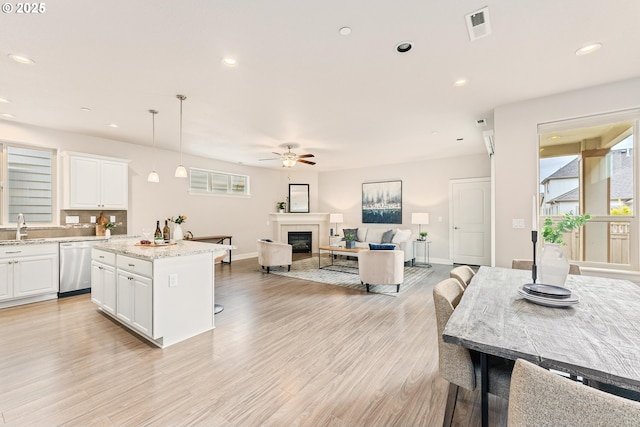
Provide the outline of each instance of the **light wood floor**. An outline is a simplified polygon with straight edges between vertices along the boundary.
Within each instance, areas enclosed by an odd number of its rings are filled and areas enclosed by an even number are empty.
[[[431,293],[433,285],[448,275],[451,266],[435,266],[428,282],[402,291],[398,297],[367,293],[260,272],[255,258],[216,266],[216,301],[226,308],[215,316],[216,329],[162,350],[137,337],[97,311],[88,294],[0,310],[0,425],[25,426],[197,425],[222,426],[442,426],[449,383],[438,377],[435,320]],[[460,392],[452,426],[479,426],[478,393]],[[505,426],[506,404],[497,398],[491,402],[491,425]]]

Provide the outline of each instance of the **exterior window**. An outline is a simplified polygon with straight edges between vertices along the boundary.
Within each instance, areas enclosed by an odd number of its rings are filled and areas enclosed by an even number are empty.
[[[249,196],[249,176],[243,175],[239,175],[222,172],[205,170],[201,169],[190,168],[190,192],[196,194],[230,195],[235,196]]]
[[[54,151],[11,146],[6,146],[6,167],[7,175],[5,179],[6,185],[3,200],[5,204],[7,217],[3,223],[11,223],[16,222],[19,213],[23,213],[27,223],[52,223],[54,218],[54,162],[55,156]]]
[[[620,269],[635,269],[639,268],[637,252],[639,233],[635,202],[637,190],[634,180],[637,159],[636,140],[638,125],[637,114],[624,121],[601,122],[592,126],[558,129],[545,129],[540,134],[540,215],[542,219],[549,216],[555,219],[566,213],[582,214],[588,213],[594,216],[584,227],[564,236],[568,258],[585,266]]]

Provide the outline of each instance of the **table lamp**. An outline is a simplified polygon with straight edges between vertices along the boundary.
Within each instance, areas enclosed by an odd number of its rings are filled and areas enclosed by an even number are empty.
[[[335,224],[335,229],[336,231],[335,236],[339,236],[338,231],[337,224],[339,223],[343,223],[343,214],[339,213],[331,213],[329,217],[329,222]]]
[[[411,222],[411,223],[415,225],[415,224],[419,225],[419,233],[421,233],[421,225],[428,225],[429,223],[429,214],[427,213],[412,213]]]

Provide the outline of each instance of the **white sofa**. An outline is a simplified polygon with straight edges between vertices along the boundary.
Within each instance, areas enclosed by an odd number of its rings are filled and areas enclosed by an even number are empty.
[[[387,243],[394,244],[397,250],[400,250],[404,252],[404,262],[406,263],[414,260],[412,234],[410,229],[371,227],[359,227],[357,230],[357,236],[356,247],[368,248],[370,243],[377,244]],[[386,231],[392,231],[390,242],[387,241],[389,236],[385,236],[388,238],[383,243],[383,239]],[[343,233],[348,231],[354,229],[343,229]],[[345,253],[343,255],[352,255],[354,254]],[[344,246],[344,241],[340,244]]]

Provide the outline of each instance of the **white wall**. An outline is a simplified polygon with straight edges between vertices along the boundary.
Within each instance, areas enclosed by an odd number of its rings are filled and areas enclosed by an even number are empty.
[[[422,227],[423,231],[428,231],[431,242],[430,252],[431,262],[449,263],[449,181],[455,179],[486,177],[490,176],[490,158],[485,154],[454,158],[448,158],[395,165],[328,172],[319,174],[319,209],[324,212],[340,212],[344,214],[344,223],[338,226],[342,236],[342,228],[349,228],[363,226],[369,227],[402,228],[412,229],[415,238],[418,232],[418,225],[411,225],[411,212],[427,212],[430,216],[430,224]],[[403,204],[402,225],[388,224],[362,224],[361,208],[362,184],[367,182],[388,181],[402,180]]]
[[[513,258],[531,258],[532,196],[538,193],[538,139],[537,128],[538,124],[558,121],[636,108],[640,107],[640,77],[619,82],[512,104],[494,109],[496,205],[496,266],[509,267]],[[512,219],[521,218],[525,220],[525,229],[512,229]]]
[[[186,215],[188,219],[182,228],[190,231],[196,236],[228,234],[233,236],[233,244],[238,247],[233,256],[239,258],[256,254],[256,238],[271,237],[272,229],[268,222],[268,214],[276,211],[276,201],[285,200],[288,193],[288,183],[311,183],[311,207],[317,206],[318,183],[317,173],[310,171],[271,169],[246,166],[183,154],[184,166],[250,175],[251,181],[251,198],[216,196],[192,196],[188,194],[188,180],[175,178],[174,172],[179,160],[179,153],[157,149],[156,169],[160,176],[160,184],[148,183],[146,179],[152,167],[152,151],[150,147],[25,125],[0,120],[0,141],[4,141],[58,149],[60,151],[71,151],[129,159],[129,188],[128,233],[140,235],[143,227],[155,227],[155,221],[178,215]],[[58,185],[61,197],[61,179]]]

